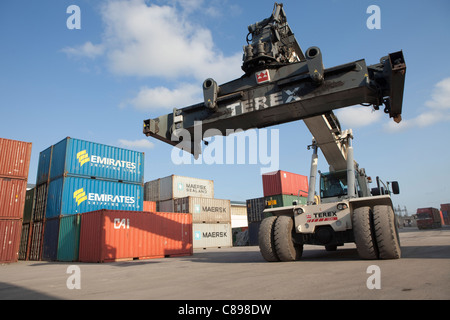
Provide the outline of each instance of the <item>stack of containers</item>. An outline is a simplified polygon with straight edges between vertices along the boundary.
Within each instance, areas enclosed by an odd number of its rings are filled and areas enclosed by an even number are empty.
[[[38,248],[41,241],[42,254],[40,258],[44,260],[73,261],[78,260],[80,226],[82,213],[103,209],[116,210],[143,211],[143,199],[144,153],[67,137],[41,153],[38,169],[33,227],[37,232],[41,232],[41,238],[36,237],[34,246]],[[35,229],[35,222],[39,220],[39,229]],[[45,201],[39,198],[45,196]]]
[[[306,204],[308,193],[308,177],[303,175],[292,173],[285,171],[279,170],[274,172],[268,173],[262,175],[263,191],[266,203],[269,208],[288,206],[292,205],[293,201],[297,201],[300,204]]]
[[[193,237],[193,248],[232,247],[231,214],[230,200],[218,199],[214,198],[214,182],[210,180],[174,175],[165,177],[144,183],[144,201],[155,201],[157,212],[165,212],[188,213],[192,215]]]
[[[27,142],[0,138],[0,262],[17,262],[22,228],[24,210],[28,176],[32,144]]]
[[[440,211],[442,223],[444,225],[450,225],[450,203],[446,203],[448,204],[441,204],[440,207]]]
[[[263,212],[265,208],[274,208],[278,207],[291,206],[295,201],[299,204],[306,204],[308,192],[308,177],[303,175],[292,173],[286,171],[278,170],[278,171],[262,174],[263,192],[264,197],[261,197],[247,200],[247,211],[249,226],[249,241],[250,245],[258,245],[258,238],[259,226],[261,222],[265,217]]]

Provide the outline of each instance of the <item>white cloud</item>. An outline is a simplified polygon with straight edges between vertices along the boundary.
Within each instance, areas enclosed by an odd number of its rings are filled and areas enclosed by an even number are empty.
[[[402,131],[411,128],[420,128],[427,127],[439,122],[446,121],[450,121],[450,77],[444,79],[436,84],[431,95],[431,99],[425,102],[426,109],[416,117],[411,119],[404,119],[398,124],[392,123],[388,123],[385,128],[389,131]]]
[[[126,104],[131,105],[137,109],[145,111],[156,110],[158,109],[171,110],[175,107],[179,108],[191,105],[203,101],[203,95],[201,85],[182,84],[174,89],[169,89],[165,87],[161,87],[151,88],[145,87],[141,89],[135,98],[129,100]]]
[[[435,109],[444,109],[449,110],[450,108],[450,77],[444,79],[438,83],[436,85],[433,91],[431,96],[431,100],[428,101],[424,104],[428,107]]]
[[[243,73],[241,69],[242,59],[241,48],[237,48],[237,53],[228,56],[218,49],[214,43],[211,31],[197,23],[195,19],[200,14],[212,16],[217,12],[217,4],[213,5],[202,0],[167,0],[168,5],[147,4],[145,0],[116,0],[105,2],[101,10],[101,14],[105,26],[101,43],[97,45],[87,42],[82,46],[64,48],[63,51],[69,56],[93,58],[103,56],[110,71],[118,75],[144,77],[169,80],[178,83],[172,87],[166,87],[160,86],[152,88],[146,87],[141,89],[136,96],[120,105],[131,105],[140,110],[159,109],[171,109],[175,107],[182,107],[202,101],[201,83],[207,78],[213,78],[220,84],[240,77]],[[192,82],[200,83],[196,86],[192,85]]]
[[[146,139],[135,140],[131,140],[119,139],[119,144],[124,147],[132,149],[138,148],[136,149],[150,149],[154,147],[154,144],[148,140]]]
[[[98,45],[94,45],[89,41],[84,44],[76,47],[66,47],[61,50],[64,52],[69,56],[74,57],[85,57],[93,59],[94,58],[103,54],[105,49],[103,45],[102,44]]]
[[[107,60],[109,69],[114,73],[121,75],[151,77],[158,77],[168,79],[192,79],[203,80],[212,76],[219,83],[231,80],[242,75],[241,66],[242,53],[239,48],[235,54],[227,56],[216,47],[210,30],[198,24],[190,14],[202,9],[203,0],[180,1],[181,10],[174,5],[179,1],[172,1],[173,6],[165,5],[160,6],[153,4],[147,5],[145,0],[117,1],[106,1],[101,11],[105,28],[101,44],[97,45],[87,42],[80,46],[63,48],[63,52],[70,56],[94,58],[100,55],[104,54]]]
[[[341,109],[334,111],[341,125],[342,129],[355,128],[366,126],[379,121],[383,115],[383,111],[375,111],[370,107],[356,106]]]

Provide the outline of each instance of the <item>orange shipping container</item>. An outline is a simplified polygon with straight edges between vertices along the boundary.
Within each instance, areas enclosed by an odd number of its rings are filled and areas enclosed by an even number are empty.
[[[123,260],[157,258],[172,256],[191,255],[193,251],[192,240],[192,218],[191,214],[175,213],[156,213],[129,211],[100,210],[82,214],[81,223],[79,251],[79,261],[84,262],[105,262]]]
[[[25,202],[25,198],[27,190],[27,181],[23,180],[7,178],[0,178],[0,219],[22,219],[23,217]]]
[[[9,263],[18,261],[18,254],[19,250],[20,240],[22,229],[22,219],[0,219],[0,264],[5,262]]]
[[[154,201],[143,201],[143,211],[148,212],[156,212],[156,202]]]
[[[27,180],[28,178],[32,144],[31,143],[1,138],[0,139],[0,176]]]

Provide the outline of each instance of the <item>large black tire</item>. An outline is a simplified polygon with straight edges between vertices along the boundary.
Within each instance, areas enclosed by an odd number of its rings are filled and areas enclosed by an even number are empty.
[[[379,257],[382,259],[399,259],[401,255],[400,243],[399,238],[398,230],[397,226],[395,222],[395,215],[391,206],[385,205],[378,205],[374,207],[373,211],[374,221],[374,226],[376,237],[379,253]]]
[[[353,211],[352,220],[354,236],[358,254],[362,259],[378,259],[378,251],[376,239],[375,234],[373,227],[373,212],[371,207],[361,207],[357,208]]]
[[[275,221],[277,220],[277,216],[271,216],[264,219],[261,223],[259,228],[258,237],[259,246],[261,254],[265,260],[269,262],[273,262],[280,261],[276,253],[274,241],[274,229]]]
[[[292,217],[286,216],[279,216],[275,222],[274,235],[274,239],[277,257],[282,261],[293,261],[298,260],[301,258],[303,251],[303,244],[299,244],[294,242],[293,234],[294,232],[294,221]]]

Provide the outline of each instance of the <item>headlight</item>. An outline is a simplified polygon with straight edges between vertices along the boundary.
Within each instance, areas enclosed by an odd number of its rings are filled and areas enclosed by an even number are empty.
[[[348,205],[344,203],[340,203],[337,205],[337,209],[339,210],[343,210],[348,208]]]
[[[305,212],[303,210],[302,208],[298,208],[294,210],[295,214],[299,215]]]

